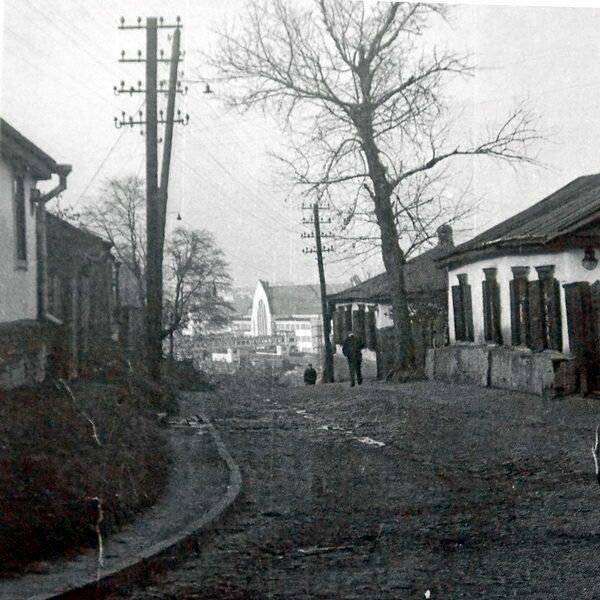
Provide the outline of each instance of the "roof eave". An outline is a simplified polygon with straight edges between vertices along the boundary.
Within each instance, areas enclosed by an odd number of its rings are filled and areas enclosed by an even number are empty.
[[[51,178],[54,173],[61,174],[61,166],[56,161],[4,120],[0,118],[0,154],[9,162],[24,166],[36,180],[46,180]]]

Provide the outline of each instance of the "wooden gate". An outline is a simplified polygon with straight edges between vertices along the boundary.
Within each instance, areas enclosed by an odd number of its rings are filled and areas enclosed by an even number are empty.
[[[576,282],[564,285],[569,343],[570,349],[575,358],[579,375],[579,386],[581,393],[585,395],[595,392],[600,392],[600,280],[591,285],[587,282]]]

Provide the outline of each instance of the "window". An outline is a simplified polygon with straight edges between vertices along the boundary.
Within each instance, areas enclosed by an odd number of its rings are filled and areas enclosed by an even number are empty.
[[[530,324],[529,283],[528,279],[529,267],[512,267],[513,278],[510,282],[511,324],[511,344],[514,346],[524,346],[531,347],[530,334]]]
[[[352,329],[352,305],[348,305],[345,309],[344,314],[344,319],[343,340]]]
[[[260,299],[258,304],[257,317],[257,335],[267,335],[268,331],[267,330],[267,319],[266,308],[262,299]]]
[[[355,335],[359,337],[364,343],[365,339],[365,328],[366,324],[365,313],[365,309],[364,305],[359,305],[357,310],[353,311],[352,316],[352,329]]]
[[[484,338],[486,342],[498,344],[502,343],[501,327],[500,298],[500,293],[499,286],[496,279],[497,272],[497,268],[487,268],[482,270],[484,271],[485,278],[482,284],[483,306],[484,328]]]
[[[376,316],[375,307],[371,306],[366,314],[367,315],[366,324],[365,346],[369,349],[374,350],[376,349]]]
[[[538,275],[538,281],[529,281],[529,291],[531,342],[532,349],[537,350],[551,349],[562,351],[562,329],[560,303],[560,284],[554,277],[554,265],[535,267]]]
[[[341,306],[336,306],[333,315],[333,340],[334,344],[342,344],[344,337],[344,331],[345,311]]]
[[[460,284],[456,286],[452,286],[452,296],[454,319],[455,337],[456,341],[474,341],[472,305],[471,294],[471,288],[468,284],[466,274],[460,274],[456,276]]]
[[[22,263],[27,260],[26,220],[25,192],[24,187],[24,180],[22,176],[17,176],[14,180],[14,187],[13,191],[15,214],[15,224],[16,256],[17,260]]]

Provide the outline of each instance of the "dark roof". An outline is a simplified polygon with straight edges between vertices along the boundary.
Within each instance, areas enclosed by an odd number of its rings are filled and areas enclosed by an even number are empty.
[[[52,158],[19,132],[2,118],[0,118],[0,154],[8,161],[12,163],[20,163],[25,165],[35,179],[42,180],[50,179],[53,173],[58,173],[61,168]]]
[[[268,282],[262,281],[263,285],[267,291],[270,303],[272,315],[277,318],[286,317],[297,315],[320,314],[321,310],[320,289],[319,285],[300,285],[270,286]],[[331,289],[340,289],[341,286],[333,284],[328,286]]]
[[[85,244],[90,246],[92,245],[109,251],[113,244],[100,236],[82,227],[78,227],[50,212],[46,212],[47,236],[55,238],[61,237],[63,243],[71,243],[75,242]]]
[[[535,204],[468,241],[458,246],[446,256],[444,262],[451,262],[463,254],[494,247],[511,248],[543,245],[576,231],[580,228],[600,218],[600,174],[581,176]]]
[[[407,261],[404,268],[406,289],[408,296],[414,298],[433,292],[444,292],[447,288],[447,277],[445,269],[438,266],[435,261],[448,253],[448,247],[437,246]],[[357,285],[336,293],[328,295],[328,300],[335,302],[390,302],[390,294],[387,273],[383,272]]]

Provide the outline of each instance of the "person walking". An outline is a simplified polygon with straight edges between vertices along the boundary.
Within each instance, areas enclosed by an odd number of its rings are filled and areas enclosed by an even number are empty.
[[[304,372],[304,377],[303,375],[305,385],[315,385],[317,378],[317,371],[313,368],[311,363],[309,363],[306,368]]]
[[[348,361],[350,377],[351,387],[355,385],[355,377],[358,384],[361,385],[362,381],[361,367],[362,359],[362,354],[361,352],[364,347],[363,341],[350,330],[342,345],[342,352]]]

